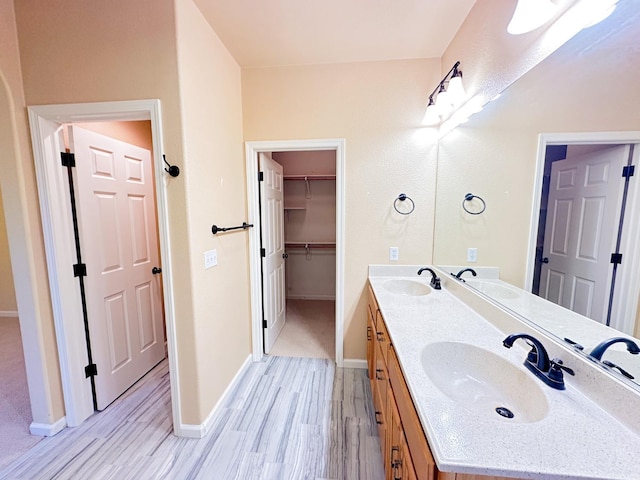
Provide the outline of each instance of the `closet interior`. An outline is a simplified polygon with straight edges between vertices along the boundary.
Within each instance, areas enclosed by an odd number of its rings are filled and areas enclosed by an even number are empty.
[[[335,358],[335,307],[336,285],[336,158],[334,150],[302,151],[272,152],[272,159],[283,167],[283,191],[285,264],[286,322],[270,354],[288,356]]]

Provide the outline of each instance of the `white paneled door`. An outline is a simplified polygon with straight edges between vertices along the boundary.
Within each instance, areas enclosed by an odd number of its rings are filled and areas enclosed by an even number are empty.
[[[268,354],[285,324],[286,316],[285,268],[284,257],[284,228],[283,219],[284,215],[283,194],[283,167],[271,159],[268,154],[259,153],[259,164],[260,170],[263,174],[263,179],[260,183],[261,193],[261,223],[262,245],[264,252],[262,260],[263,292],[264,336],[264,351]]]
[[[612,270],[611,255],[614,251],[619,221],[624,182],[622,171],[628,157],[628,146],[617,146],[568,159],[553,162],[552,166],[543,254],[548,263],[542,263],[540,291],[542,297],[602,323],[606,322]]]
[[[80,241],[83,262],[88,270],[85,285],[88,319],[93,360],[97,367],[97,374],[95,378],[97,407],[101,411],[165,357],[160,276],[152,268],[160,266],[156,224],[156,212],[150,151],[77,127],[70,127],[69,132],[71,151],[75,153],[77,172],[76,183]]]

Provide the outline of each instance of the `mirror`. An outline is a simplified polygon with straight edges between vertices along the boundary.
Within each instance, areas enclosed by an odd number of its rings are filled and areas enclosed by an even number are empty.
[[[488,266],[497,267],[496,279],[475,283],[475,288],[554,336],[562,343],[567,338],[582,345],[587,354],[602,340],[621,335],[619,331],[531,294],[534,279],[549,273],[540,262],[547,254],[535,248],[543,244],[547,250],[552,242],[541,235],[536,245],[538,219],[548,211],[542,193],[545,152],[568,158],[619,145],[637,162],[640,144],[632,149],[627,145],[640,142],[640,12],[634,2],[620,2],[612,15],[601,23],[583,30],[550,56],[511,85],[482,111],[441,139],[439,146],[434,249],[433,258],[436,265],[454,265],[456,273],[459,268]],[[615,280],[616,302],[627,305],[614,313],[611,322],[629,335],[639,336],[638,306],[639,260],[627,262],[618,265]],[[616,344],[602,357],[635,374],[636,388],[640,388],[640,355],[629,355],[622,344]],[[628,230],[640,221],[640,189],[629,183],[623,238],[631,239],[636,250],[638,230],[633,238]],[[585,298],[598,293],[608,299],[613,267],[609,264],[605,287],[585,285],[583,289],[572,289]],[[462,207],[468,193],[481,197],[487,209],[480,215],[470,215]],[[466,205],[473,213],[483,206],[473,199]],[[476,263],[468,262],[469,249],[475,249]],[[538,281],[535,287],[545,292],[553,290]],[[619,369],[602,367],[621,379]],[[609,229],[617,232],[618,219],[614,221]],[[469,287],[473,279],[465,273]],[[582,232],[594,230],[588,224]]]

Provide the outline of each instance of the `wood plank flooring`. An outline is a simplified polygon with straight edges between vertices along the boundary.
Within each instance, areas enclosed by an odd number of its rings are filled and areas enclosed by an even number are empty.
[[[210,433],[202,440],[175,437],[172,432],[167,362],[162,363],[106,410],[93,416],[80,427],[66,429],[56,436],[45,439],[0,472],[0,478],[13,480],[30,479],[137,479],[290,480],[306,479],[315,480],[383,480],[384,474],[366,370],[336,368],[332,361],[325,359],[277,357],[272,356],[250,366],[216,417]]]

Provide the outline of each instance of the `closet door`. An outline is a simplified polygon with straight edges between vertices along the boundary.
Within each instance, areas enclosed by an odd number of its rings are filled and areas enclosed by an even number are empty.
[[[264,331],[264,351],[268,354],[273,346],[286,321],[284,245],[284,229],[283,218],[284,214],[283,195],[283,171],[282,166],[272,160],[268,154],[259,153],[260,170],[263,174],[263,180],[260,185],[261,191],[261,226],[262,244],[265,254],[262,260]]]

